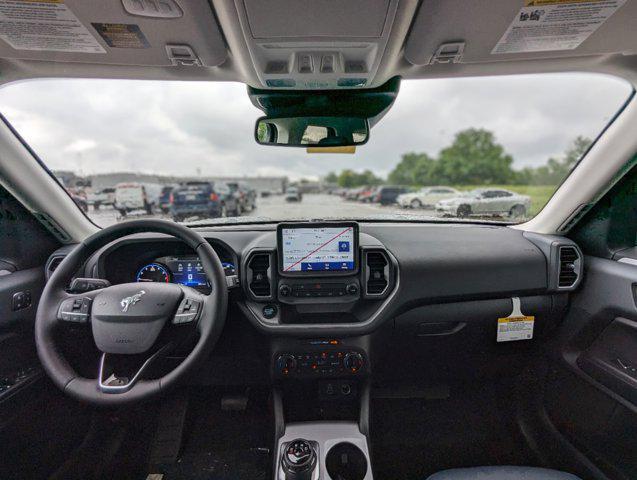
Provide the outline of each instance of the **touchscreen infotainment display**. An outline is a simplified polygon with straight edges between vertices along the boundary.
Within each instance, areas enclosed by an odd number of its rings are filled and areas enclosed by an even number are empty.
[[[352,272],[356,270],[356,254],[358,230],[356,224],[350,223],[346,224],[298,225],[281,225],[279,231],[279,250],[281,257],[280,268],[282,273],[317,272]]]

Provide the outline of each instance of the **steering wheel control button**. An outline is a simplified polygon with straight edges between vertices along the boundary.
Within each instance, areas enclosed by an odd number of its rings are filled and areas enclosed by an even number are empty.
[[[84,278],[75,278],[72,282],[69,289],[72,293],[83,293],[95,290],[109,287],[111,285],[110,282],[104,279]]]
[[[182,301],[173,320],[173,324],[179,324],[190,323],[196,320],[198,316],[200,310],[201,304],[200,302],[191,298],[186,298],[182,300]]]
[[[88,321],[91,302],[91,298],[75,298],[73,299],[68,299],[62,302],[58,314],[58,319],[63,321],[77,323],[87,323]]]
[[[262,311],[264,318],[268,319],[269,320],[275,318],[278,312],[278,309],[276,305],[267,305],[263,307]]]

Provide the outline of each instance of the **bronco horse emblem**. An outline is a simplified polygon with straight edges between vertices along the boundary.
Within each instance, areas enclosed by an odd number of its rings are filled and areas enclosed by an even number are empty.
[[[120,304],[124,313],[128,312],[129,308],[140,301],[142,296],[146,293],[144,290],[140,290],[139,292],[129,297],[127,297],[121,300]]]

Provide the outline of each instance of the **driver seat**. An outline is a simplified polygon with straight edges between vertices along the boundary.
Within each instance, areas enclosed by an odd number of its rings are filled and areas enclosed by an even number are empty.
[[[487,467],[480,467],[452,469],[441,471],[429,476],[427,480],[582,480],[573,474],[550,469],[519,466],[489,466]]]

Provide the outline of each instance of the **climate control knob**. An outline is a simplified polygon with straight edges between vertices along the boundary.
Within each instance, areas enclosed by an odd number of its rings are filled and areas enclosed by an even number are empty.
[[[346,286],[346,292],[350,295],[355,295],[358,293],[359,289],[357,284],[355,283],[351,283]]]
[[[292,291],[290,286],[286,284],[282,284],[279,288],[279,293],[282,297],[286,297],[290,295]]]
[[[280,355],[277,359],[276,365],[277,369],[281,374],[286,375],[295,370],[296,370],[296,366],[297,362],[293,355],[286,354]]]
[[[356,352],[350,352],[345,355],[343,359],[343,366],[349,371],[353,373],[357,373],[363,366],[364,362],[363,358],[361,354]]]

